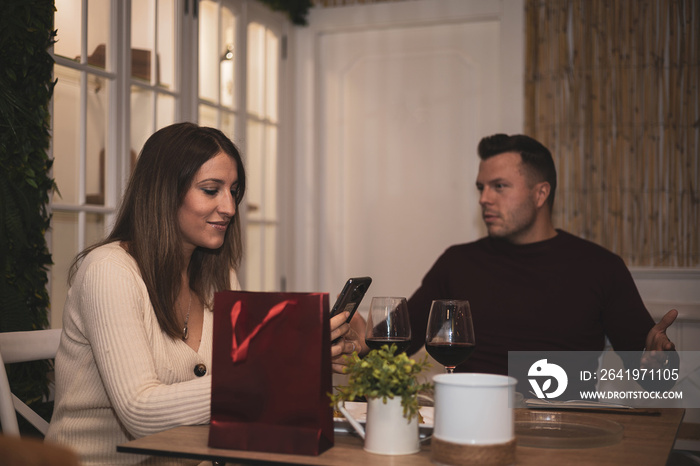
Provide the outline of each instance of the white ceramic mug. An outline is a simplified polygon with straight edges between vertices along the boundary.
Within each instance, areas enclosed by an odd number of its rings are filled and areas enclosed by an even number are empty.
[[[384,403],[382,398],[368,399],[366,424],[365,428],[346,410],[342,404],[338,406],[339,409],[364,440],[364,450],[373,453],[387,455],[402,455],[415,453],[420,450],[418,416],[414,416],[410,422],[403,416],[403,409],[400,396],[389,399]]]
[[[514,422],[513,403],[515,391],[516,379],[508,376],[489,374],[464,373],[462,374],[442,374],[432,377],[435,384],[435,408],[433,437],[453,443],[462,444],[495,444],[508,442],[514,439]]]

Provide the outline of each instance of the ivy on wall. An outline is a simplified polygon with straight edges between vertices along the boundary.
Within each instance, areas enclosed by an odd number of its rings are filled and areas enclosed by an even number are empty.
[[[47,207],[49,196],[56,185],[50,175],[52,162],[48,154],[50,139],[50,118],[49,105],[55,83],[52,77],[54,60],[48,52],[57,32],[53,31],[54,0],[4,0],[0,17],[0,296],[0,331],[23,331],[47,328],[48,322],[49,298],[47,288],[47,269],[52,263],[44,236],[50,224],[50,217]],[[14,392],[28,403],[39,400],[47,393],[46,371],[50,367],[47,362],[8,365],[8,376]]]
[[[263,3],[267,5],[273,10],[286,12],[294,25],[307,25],[307,16],[309,8],[313,6],[312,1],[310,0],[259,0]]]

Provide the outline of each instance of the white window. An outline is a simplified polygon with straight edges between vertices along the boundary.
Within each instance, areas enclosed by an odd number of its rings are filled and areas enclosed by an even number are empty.
[[[255,2],[243,0],[56,0],[55,26],[58,32],[54,48],[56,85],[53,103],[53,139],[54,175],[60,194],[52,198],[52,230],[47,236],[54,261],[50,281],[52,327],[60,327],[67,286],[68,266],[79,251],[101,239],[109,230],[123,189],[143,143],[154,131],[177,121],[192,121],[219,128],[233,140],[242,152],[249,178],[247,198],[241,212],[244,221],[246,250],[240,278],[245,290],[279,290],[281,276],[277,203],[279,180],[277,166],[280,125],[280,77],[284,63],[281,57],[281,46],[288,23],[282,16]]]
[[[58,33],[54,51],[55,62],[54,75],[57,80],[53,101],[52,150],[54,161],[53,172],[60,194],[53,196],[51,207],[53,212],[51,233],[48,239],[54,262],[51,272],[50,289],[52,308],[51,323],[53,327],[60,327],[63,304],[65,300],[68,267],[79,250],[103,237],[107,225],[115,208],[118,179],[112,175],[116,170],[117,135],[114,131],[118,116],[115,100],[117,87],[116,59],[114,39],[116,26],[111,3],[107,1],[56,0],[55,25]]]
[[[181,71],[183,63],[180,58],[185,54],[177,40],[182,38],[183,34],[176,34],[177,23],[191,21],[189,16],[179,17],[176,10],[178,2],[174,0],[139,0],[131,2],[130,26],[131,32],[130,53],[131,59],[129,64],[131,68],[129,83],[130,105],[128,116],[130,135],[130,151],[129,158],[133,161],[147,139],[156,130],[178,121],[178,115],[187,119],[181,108],[182,96],[188,90],[182,86],[185,76]]]
[[[247,287],[251,290],[272,290],[285,286],[278,282],[279,276],[269,272],[278,270],[279,256],[278,252],[279,236],[278,190],[279,182],[278,169],[280,124],[279,119],[279,68],[282,38],[279,30],[257,19],[247,24],[248,50],[247,54],[246,133],[246,160],[249,179],[246,249],[246,269]]]
[[[244,209],[245,233],[245,248],[243,285],[246,290],[278,290],[281,286],[279,267],[279,222],[277,208],[279,178],[277,168],[279,153],[280,76],[284,21],[255,2],[239,2],[216,0],[202,0],[199,5],[199,55],[198,116],[201,124],[218,127],[231,137],[242,152],[248,179]]]

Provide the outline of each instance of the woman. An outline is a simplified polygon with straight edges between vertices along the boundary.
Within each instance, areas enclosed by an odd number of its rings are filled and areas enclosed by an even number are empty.
[[[245,193],[246,179],[241,157],[233,143],[221,131],[181,122],[159,130],[146,141],[122,200],[113,230],[106,239],[78,254],[69,274],[70,288],[64,309],[63,333],[56,361],[56,403],[46,440],[68,445],[80,454],[83,464],[130,464],[157,459],[116,452],[116,445],[180,425],[204,424],[210,420],[213,293],[219,290],[240,289],[236,274],[242,252],[238,207]],[[332,335],[357,338],[348,325],[334,318]],[[359,343],[343,340],[333,348],[333,356],[352,351]]]

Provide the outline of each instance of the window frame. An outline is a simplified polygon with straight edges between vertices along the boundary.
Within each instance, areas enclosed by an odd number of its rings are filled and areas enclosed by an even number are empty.
[[[131,1],[109,0],[109,50],[104,71],[87,65],[87,14],[88,0],[81,0],[81,61],[77,62],[51,53],[57,65],[74,69],[81,74],[79,137],[80,142],[79,193],[77,203],[65,202],[55,193],[49,201],[49,212],[77,214],[77,238],[75,244],[79,252],[87,246],[86,233],[87,216],[93,214],[104,215],[104,234],[111,230],[118,204],[129,178],[131,165],[131,90],[134,85],[154,93],[176,97],[174,121],[199,121],[198,68],[198,20],[199,0],[174,0],[175,22],[175,57],[174,90],[159,88],[152,75],[150,83],[136,82],[131,75]],[[86,80],[81,77],[88,74],[110,80],[106,131],[104,171],[104,205],[92,205],[85,202],[85,172],[87,124]],[[246,45],[241,50],[247,50],[247,24],[252,18],[277,24],[281,33],[280,40],[286,40],[290,23],[282,14],[273,12],[266,7],[250,0],[216,0],[238,11],[236,32],[238,41]],[[227,110],[236,113],[234,141],[241,150],[246,161],[245,139],[247,118],[246,99],[246,54],[237,54],[234,72],[243,77],[235,80],[237,109]],[[68,291],[66,283],[52,283],[56,277],[68,272],[54,273],[55,266],[63,268],[70,264],[56,264],[49,273],[49,290],[53,304],[50,319],[52,328],[62,327],[63,298]],[[277,243],[275,247],[276,280],[283,290],[281,241],[283,225],[278,221]],[[286,62],[280,57],[279,68],[278,95],[280,99],[278,111],[278,126],[284,127],[283,118],[282,79]],[[277,193],[278,213],[282,210],[280,201],[286,182],[278,170],[277,177],[279,187]],[[252,259],[245,257],[238,274],[243,284],[246,280],[246,267]],[[245,243],[246,238],[247,214],[244,204],[241,214]],[[153,111],[149,119],[157,130],[157,107],[154,100]],[[282,144],[286,142],[279,131],[276,157],[279,161]],[[49,248],[53,254],[53,235],[50,229],[46,235]],[[54,285],[66,287],[62,297],[54,291]],[[51,111],[53,129],[54,104],[52,100]],[[156,59],[152,53],[152,70]],[[55,157],[52,140],[51,157]]]

